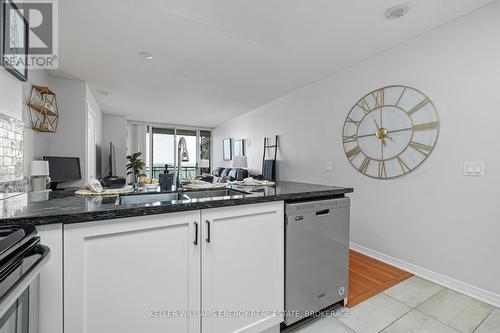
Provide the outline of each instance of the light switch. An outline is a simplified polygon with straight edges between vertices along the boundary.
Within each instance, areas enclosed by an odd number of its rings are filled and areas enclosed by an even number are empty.
[[[464,167],[464,175],[467,176],[485,176],[485,166],[484,162],[465,162]]]
[[[326,161],[325,164],[325,171],[329,172],[333,172],[334,170],[334,166],[332,161]]]

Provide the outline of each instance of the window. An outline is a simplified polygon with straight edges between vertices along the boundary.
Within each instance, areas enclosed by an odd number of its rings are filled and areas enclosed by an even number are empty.
[[[152,178],[157,179],[160,177],[158,175],[164,171],[166,166],[168,168],[169,172],[173,172],[175,165],[175,129],[171,128],[162,128],[152,127],[152,134]]]
[[[182,162],[181,174],[181,178],[186,179],[192,179],[201,172],[210,172],[211,150],[211,131],[207,130],[193,129],[186,129],[169,127],[153,126],[144,124],[140,126],[147,128],[148,131],[129,133],[130,137],[132,134],[141,136],[143,138],[130,138],[129,141],[146,141],[143,147],[145,151],[143,155],[146,163],[145,173],[149,176],[155,179],[159,179],[159,174],[164,172],[166,166],[170,173],[174,173],[177,156],[177,146],[180,138],[185,137],[190,161]]]
[[[211,132],[206,130],[200,130],[199,140],[200,154],[200,161],[199,165],[202,172],[208,172],[210,171],[211,161]]]

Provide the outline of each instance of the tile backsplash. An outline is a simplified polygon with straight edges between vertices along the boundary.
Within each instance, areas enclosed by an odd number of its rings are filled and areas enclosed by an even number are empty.
[[[22,179],[23,177],[23,125],[22,121],[0,114],[0,183],[6,182],[10,182]]]

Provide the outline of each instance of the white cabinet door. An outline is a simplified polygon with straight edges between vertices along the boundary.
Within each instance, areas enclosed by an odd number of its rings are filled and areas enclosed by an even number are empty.
[[[203,239],[202,244],[202,308],[205,312],[202,321],[202,333],[220,333],[239,332],[244,333],[261,332],[283,321],[282,311],[284,310],[284,202],[259,204],[202,210]]]
[[[65,332],[78,333],[101,333],[108,332],[135,333],[139,332],[158,333],[172,332],[179,333],[200,333],[200,317],[188,316],[188,311],[200,311],[200,241],[197,246],[194,241],[196,233],[196,222],[199,226],[200,212],[194,211],[87,223],[64,225],[64,324]]]
[[[51,224],[36,227],[41,240],[41,244],[48,246],[51,252],[49,260],[46,265],[42,269],[40,273],[39,286],[39,302],[38,325],[38,333],[63,333],[63,233],[62,224]]]

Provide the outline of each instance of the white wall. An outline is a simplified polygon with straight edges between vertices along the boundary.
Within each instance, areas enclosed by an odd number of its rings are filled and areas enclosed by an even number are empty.
[[[126,166],[127,162],[126,158],[127,152],[127,148],[126,144],[127,138],[127,120],[125,116],[108,114],[103,114],[103,139],[102,162],[102,170],[106,173],[102,175],[107,177],[108,170],[109,144],[111,142],[115,145],[116,153],[116,159],[117,169],[115,173],[117,176],[126,177]]]
[[[49,144],[49,155],[79,157],[82,177],[80,181],[63,183],[62,187],[77,186],[83,186],[86,182],[86,166],[87,160],[86,151],[87,133],[86,129],[87,123],[87,105],[89,105],[95,114],[96,118],[96,168],[97,176],[101,175],[101,154],[103,135],[102,114],[101,109],[87,83],[83,81],[69,79],[53,78],[52,83],[53,89],[57,96],[60,117],[57,132],[50,135]]]
[[[74,182],[67,182],[62,185],[63,187],[72,186],[82,186],[84,183],[86,160],[85,142],[86,138],[86,83],[82,81],[66,79],[53,79],[52,86],[57,97],[59,112],[59,121],[57,131],[51,134],[49,140],[49,155],[60,156],[79,157],[82,176],[82,180]]]
[[[13,118],[20,120],[22,119],[22,105],[23,83],[13,76],[3,68],[0,67],[0,113]]]
[[[86,103],[88,104],[95,114],[96,118],[95,131],[96,129],[96,174],[98,178],[102,175],[102,162],[101,157],[102,159],[103,139],[103,115],[100,107],[93,93],[88,84],[86,84]]]
[[[280,159],[278,169],[278,179],[349,186],[353,186],[351,241],[368,248],[485,290],[500,296],[498,255],[500,251],[500,204],[500,174],[494,174],[500,167],[500,142],[498,138],[500,119],[500,1],[487,7],[344,70],[326,79],[306,87],[218,127],[214,133],[214,150],[215,166],[228,165],[222,161],[222,139],[227,137],[251,139],[248,151],[250,169],[260,170],[263,137],[279,134],[281,141]],[[346,116],[353,104],[367,92],[391,84],[408,85],[420,89],[434,101],[441,119],[441,134],[436,148],[431,157],[414,173],[396,180],[378,181],[365,177],[352,168],[346,158],[342,146],[342,127]],[[486,161],[486,177],[468,178],[463,176],[463,161]],[[334,161],[334,173],[325,171],[325,161]]]

